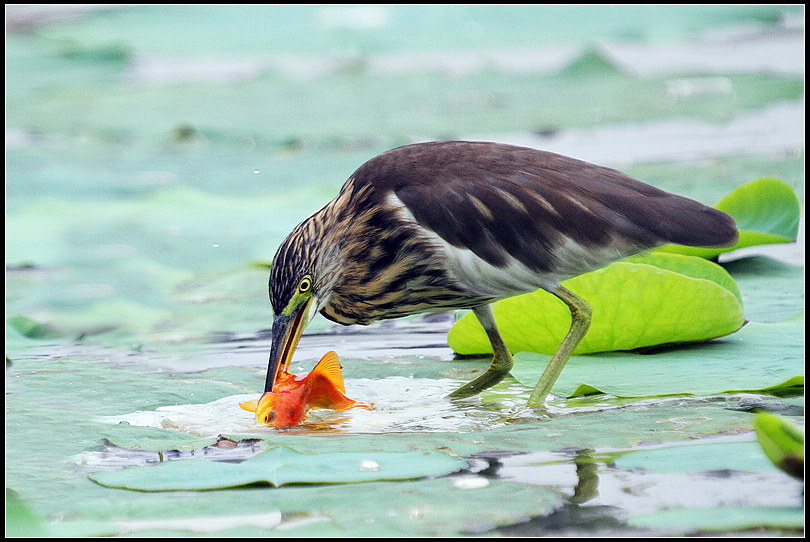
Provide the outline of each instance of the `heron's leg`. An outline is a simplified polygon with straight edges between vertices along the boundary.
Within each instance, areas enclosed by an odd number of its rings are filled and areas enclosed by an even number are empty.
[[[473,308],[474,313],[486,332],[493,348],[493,359],[489,368],[482,374],[449,395],[452,398],[466,398],[477,394],[484,390],[493,386],[505,378],[513,366],[513,360],[511,355],[500,335],[490,305]]]
[[[580,342],[590,326],[592,310],[588,302],[560,286],[550,293],[561,299],[569,308],[572,316],[571,326],[538,382],[529,399],[527,406],[533,408],[542,406],[546,397],[562,371],[572,352]]]

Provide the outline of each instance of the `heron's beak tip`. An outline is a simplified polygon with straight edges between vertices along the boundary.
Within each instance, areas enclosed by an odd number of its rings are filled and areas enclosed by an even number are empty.
[[[282,314],[274,317],[272,332],[272,341],[265,386],[265,392],[271,391],[280,373],[287,371],[294,352],[296,348],[303,330],[307,324],[307,314],[310,300],[300,305],[297,309],[290,314]]]

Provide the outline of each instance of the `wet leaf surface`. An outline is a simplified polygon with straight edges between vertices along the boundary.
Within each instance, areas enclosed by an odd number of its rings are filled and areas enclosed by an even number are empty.
[[[91,479],[107,487],[146,491],[210,490],[264,483],[277,487],[288,484],[328,484],[375,481],[380,480],[403,480],[443,475],[466,469],[466,462],[440,452],[382,453],[349,452],[317,454],[303,454],[287,447],[274,447],[240,463],[216,461],[197,461],[190,459],[176,459],[148,467],[135,466],[113,471],[105,471],[91,475]]]
[[[592,356],[573,356],[553,390],[556,395],[569,396],[598,391],[621,397],[660,396],[682,394],[706,395],[735,391],[781,394],[803,394],[804,372],[803,344],[804,318],[800,317],[779,323],[763,323],[751,322],[729,338],[700,345],[675,347],[646,353],[611,353]],[[516,362],[511,374],[526,385],[535,385],[551,356],[522,353],[515,356]]]

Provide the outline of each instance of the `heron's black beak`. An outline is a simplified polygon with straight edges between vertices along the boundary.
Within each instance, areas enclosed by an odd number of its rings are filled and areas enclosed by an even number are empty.
[[[265,393],[271,391],[279,374],[288,370],[291,359],[296,348],[303,330],[307,324],[307,310],[311,302],[311,297],[301,304],[289,314],[282,314],[275,316],[272,328],[272,341],[265,386]]]

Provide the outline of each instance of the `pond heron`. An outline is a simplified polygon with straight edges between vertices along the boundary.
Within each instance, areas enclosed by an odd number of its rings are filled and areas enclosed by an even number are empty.
[[[571,326],[530,397],[529,407],[541,406],[571,354],[590,326],[590,304],[559,284],[565,280],[658,245],[731,246],[739,236],[733,218],[701,203],[651,187],[615,170],[544,151],[488,142],[434,142],[409,145],[391,150],[367,161],[346,181],[336,198],[299,224],[279,247],[270,270],[269,294],[274,314],[271,348],[265,390],[270,392],[280,371],[286,371],[304,328],[318,312],[331,321],[347,325],[452,309],[472,309],[486,332],[495,353],[488,370],[450,395],[455,398],[469,397],[500,382],[509,372],[514,362],[497,328],[490,304],[497,300],[543,288],[566,304],[572,316]]]

